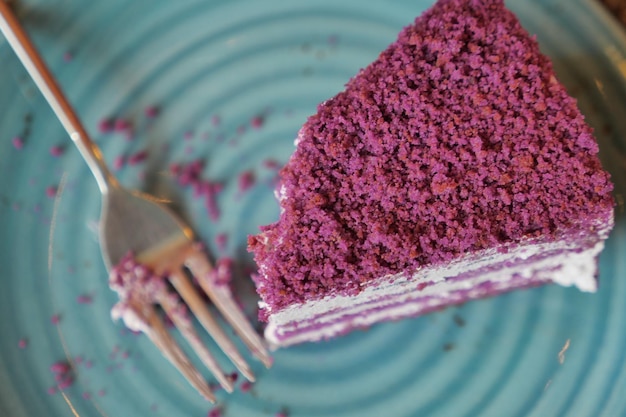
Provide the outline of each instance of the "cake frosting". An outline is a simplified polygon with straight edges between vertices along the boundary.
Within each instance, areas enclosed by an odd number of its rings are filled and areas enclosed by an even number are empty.
[[[592,292],[596,289],[597,257],[613,225],[612,185],[597,156],[598,146],[575,101],[556,77],[551,63],[502,0],[441,0],[401,31],[396,41],[347,83],[344,91],[318,106],[317,113],[308,119],[297,135],[295,152],[280,173],[279,198],[281,213],[278,222],[261,228],[261,233],[248,239],[260,271],[255,280],[261,300],[261,317],[269,322],[265,336],[276,346],[329,337],[380,321],[416,315],[438,308],[514,289],[554,282]]]

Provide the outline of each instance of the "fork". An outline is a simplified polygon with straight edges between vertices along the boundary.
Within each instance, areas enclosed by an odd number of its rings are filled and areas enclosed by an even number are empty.
[[[138,262],[152,270],[158,276],[166,276],[172,286],[221,349],[248,380],[254,381],[254,374],[233,343],[212,315],[187,273],[195,277],[201,288],[252,353],[267,367],[271,367],[271,359],[264,343],[237,305],[228,287],[209,278],[214,270],[206,255],[195,241],[193,233],[161,200],[149,195],[124,188],[106,166],[102,153],[91,139],[8,4],[4,0],[0,0],[0,29],[69,135],[94,175],[102,195],[102,205],[99,232],[100,245],[104,261],[109,271],[130,252],[134,253]],[[207,400],[215,402],[216,398],[211,387],[167,330],[154,304],[140,306],[145,321],[143,330],[161,352]],[[159,303],[204,364],[227,392],[233,392],[233,382],[223,371],[196,333],[190,321],[180,319],[165,300],[161,299]]]

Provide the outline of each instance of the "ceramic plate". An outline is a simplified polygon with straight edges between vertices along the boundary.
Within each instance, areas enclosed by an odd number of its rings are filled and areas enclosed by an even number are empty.
[[[626,42],[620,27],[592,0],[528,0],[508,2],[530,32],[536,33],[544,51],[553,58],[557,72],[597,132],[603,163],[613,176],[619,203],[616,227],[601,257],[600,291],[594,295],[554,286],[514,293],[411,320],[380,325],[325,343],[303,345],[275,352],[275,365],[269,372],[254,361],[258,382],[247,386],[239,378],[235,395],[219,392],[219,412],[201,398],[143,336],[134,335],[110,320],[109,311],[116,298],[109,288],[95,233],[99,216],[100,196],[94,180],[48,107],[3,39],[0,45],[0,415],[13,417],[40,416],[58,417],[195,416],[271,417],[282,411],[292,417],[466,416],[607,417],[626,415],[626,260],[623,196],[626,188]],[[345,82],[395,38],[398,31],[432,3],[425,0],[180,1],[66,0],[23,0],[20,9],[22,19],[122,183],[172,199],[216,257],[234,258],[239,293],[253,315],[255,297],[247,276],[253,265],[245,249],[247,235],[277,218],[278,209],[271,190],[277,169],[290,155],[297,130],[318,103],[340,91]],[[170,165],[204,160],[203,178],[225,186],[216,199],[221,215],[213,221],[206,212],[205,201],[171,177]],[[50,364],[69,361],[73,383],[60,387]],[[104,119],[128,121],[133,131],[101,133],[98,124]],[[243,191],[241,178],[254,178],[254,186]],[[159,108],[156,117],[145,113],[151,107]],[[229,373],[233,367],[220,357]]]

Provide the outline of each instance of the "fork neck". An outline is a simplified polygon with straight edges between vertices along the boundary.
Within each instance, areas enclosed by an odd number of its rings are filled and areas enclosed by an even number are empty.
[[[102,194],[108,194],[111,189],[119,187],[118,181],[108,168],[105,162],[101,151],[95,143],[91,140],[78,121],[78,125],[73,125],[77,129],[70,133],[70,136],[95,178]]]

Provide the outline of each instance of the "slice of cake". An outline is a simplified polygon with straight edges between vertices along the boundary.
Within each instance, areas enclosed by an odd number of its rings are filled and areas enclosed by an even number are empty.
[[[440,0],[411,25],[370,65],[348,82],[344,91],[320,105],[298,133],[295,152],[282,172],[278,194],[281,210],[280,219],[248,240],[260,270],[255,282],[262,300],[261,317],[268,321],[266,337],[275,347],[328,338],[381,321],[419,315],[451,305],[516,289],[551,283],[574,285],[584,291],[596,291],[597,258],[613,225],[612,186],[597,157],[598,146],[574,101],[556,79],[551,63],[501,0]]]

